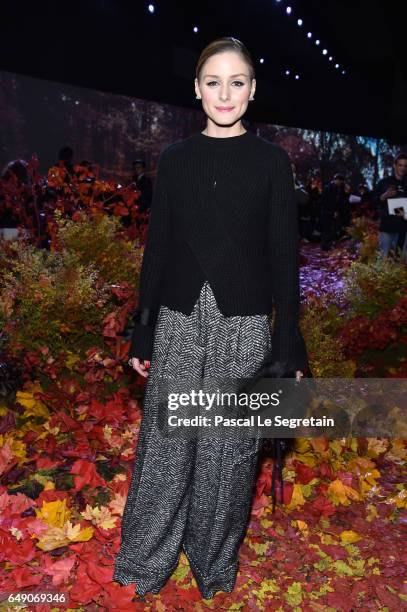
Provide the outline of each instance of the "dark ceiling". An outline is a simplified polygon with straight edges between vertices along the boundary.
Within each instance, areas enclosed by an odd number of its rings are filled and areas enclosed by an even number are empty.
[[[407,128],[405,114],[407,90],[407,55],[404,48],[405,24],[399,12],[403,3],[375,0],[227,0],[199,2],[152,1],[156,8],[153,15],[147,11],[147,1],[105,0],[19,2],[2,0],[0,33],[0,69],[181,106],[199,108],[193,85],[195,64],[201,50],[212,40],[221,36],[235,36],[245,43],[256,62],[257,91],[256,100],[249,108],[248,117],[255,121],[387,138],[394,144],[407,144]],[[347,72],[343,75],[321,53],[323,46]],[[309,29],[322,41],[319,48],[305,36]],[[301,75],[299,80],[284,75],[286,67]],[[289,4],[293,9],[289,17],[284,10]],[[298,17],[304,20],[303,28],[297,26]],[[197,35],[192,32],[193,25],[200,27]],[[258,61],[261,56],[266,60],[262,65]]]

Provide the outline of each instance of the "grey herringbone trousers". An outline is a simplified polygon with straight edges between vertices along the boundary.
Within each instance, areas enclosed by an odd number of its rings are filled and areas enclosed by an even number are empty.
[[[229,592],[233,590],[238,569],[238,551],[244,537],[250,513],[260,442],[259,438],[234,439],[208,438],[170,438],[160,431],[157,424],[158,402],[157,378],[250,377],[260,365],[271,346],[270,328],[267,315],[235,316],[226,317],[219,311],[210,284],[206,281],[190,316],[161,305],[156,326],[153,352],[143,405],[143,414],[132,478],[122,521],[122,536],[121,547],[116,559],[114,579],[122,584],[136,583],[136,593],[143,595],[148,592],[158,593],[177,566],[180,553],[183,547],[203,598],[211,598],[219,590]]]

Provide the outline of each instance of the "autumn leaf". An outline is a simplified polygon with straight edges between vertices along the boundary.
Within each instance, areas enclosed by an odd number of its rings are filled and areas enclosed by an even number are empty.
[[[342,480],[336,479],[329,486],[327,492],[328,497],[330,498],[335,505],[341,504],[345,505],[349,505],[351,501],[359,501],[360,497],[359,493],[352,488],[343,484]]]
[[[70,518],[71,512],[66,506],[66,499],[48,502],[44,502],[40,509],[36,509],[36,513],[37,517],[53,527],[57,527],[62,528],[68,519]]]
[[[92,507],[89,505],[87,505],[85,511],[81,513],[82,517],[90,521],[95,525],[100,527],[104,529],[112,529],[116,527],[117,517],[112,516],[110,510],[106,507]]]
[[[360,540],[361,536],[357,533],[351,530],[346,530],[341,532],[340,536],[342,544],[347,544],[356,542]]]
[[[45,551],[49,551],[69,544],[72,542],[83,542],[91,539],[93,535],[93,527],[88,527],[83,530],[79,524],[75,525],[68,521],[62,528],[58,527],[53,527],[40,537],[37,543],[37,547]]]
[[[34,393],[40,391],[40,387],[35,387],[33,392],[17,391],[16,396],[16,401],[20,404],[25,407],[24,416],[27,417],[29,416],[49,418],[50,414],[48,408],[39,400],[34,397]]]
[[[54,563],[51,560],[49,556],[44,556],[44,562],[45,566],[43,568],[44,573],[52,577],[52,584],[55,586],[59,586],[63,582],[67,580],[75,563],[75,557],[66,557]]]
[[[303,495],[301,484],[296,483],[295,485],[294,483],[291,499],[287,507],[288,510],[292,510],[297,508],[301,506],[305,503],[305,499]]]
[[[109,507],[112,513],[121,516],[123,515],[125,504],[127,499],[125,495],[121,495],[120,493],[116,493],[114,497],[109,503]]]
[[[106,482],[99,475],[96,470],[95,464],[83,459],[78,459],[73,465],[70,473],[75,475],[74,480],[75,486],[75,490],[81,490],[85,485],[89,485],[91,487],[106,486]]]

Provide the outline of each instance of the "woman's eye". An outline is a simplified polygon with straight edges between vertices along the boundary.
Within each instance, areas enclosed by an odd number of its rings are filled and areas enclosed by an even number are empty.
[[[240,81],[233,81],[233,83],[235,83],[240,87],[244,85],[244,83]],[[212,81],[207,83],[208,86],[212,86],[213,84],[217,84],[217,82],[216,81]]]

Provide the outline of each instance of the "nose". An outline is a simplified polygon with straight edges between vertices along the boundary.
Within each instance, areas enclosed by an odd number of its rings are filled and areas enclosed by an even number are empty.
[[[229,97],[229,92],[227,86],[223,86],[221,90],[220,97],[223,100],[227,100]]]

